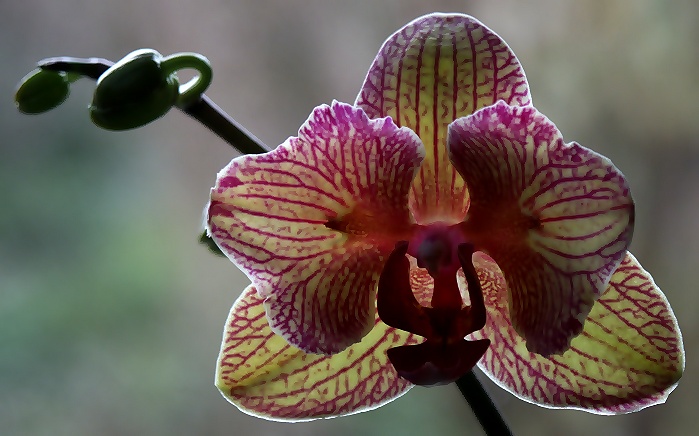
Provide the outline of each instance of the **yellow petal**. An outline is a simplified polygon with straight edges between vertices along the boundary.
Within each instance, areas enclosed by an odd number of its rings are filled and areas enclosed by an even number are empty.
[[[277,421],[301,421],[356,413],[375,408],[400,396],[413,386],[399,377],[385,355],[388,348],[421,342],[416,336],[388,327],[377,319],[375,327],[362,341],[335,355],[308,354],[290,345],[281,337],[273,333],[268,323],[261,298],[253,286],[249,286],[234,304],[226,323],[222,346],[217,365],[216,385],[225,397],[245,413]]]
[[[523,399],[545,407],[579,409],[600,414],[617,414],[637,411],[655,404],[663,403],[675,387],[684,370],[684,353],[681,334],[670,305],[649,274],[645,271],[630,253],[624,260],[612,276],[607,290],[593,307],[581,335],[572,340],[570,349],[563,354],[546,358],[528,351],[523,340],[511,326],[507,306],[506,285],[496,265],[485,256],[479,256],[476,266],[482,283],[488,314],[486,328],[470,336],[475,339],[490,338],[492,344],[478,366],[500,386]]]

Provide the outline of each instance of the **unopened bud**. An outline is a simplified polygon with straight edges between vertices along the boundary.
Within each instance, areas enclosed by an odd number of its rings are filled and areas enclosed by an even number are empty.
[[[24,77],[20,83],[15,95],[15,101],[19,111],[26,114],[39,114],[50,110],[58,106],[65,101],[69,94],[70,81],[67,78],[65,73],[40,69],[35,69]]]
[[[123,130],[136,128],[144,125],[162,116],[169,111],[176,102],[179,94],[179,83],[176,75],[171,71],[164,71],[161,65],[162,56],[158,52],[148,49],[141,49],[131,53],[108,69],[98,80],[90,110],[91,119],[94,123],[103,128],[111,130]]]

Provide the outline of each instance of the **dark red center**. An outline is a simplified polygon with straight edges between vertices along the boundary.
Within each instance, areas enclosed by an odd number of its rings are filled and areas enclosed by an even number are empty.
[[[379,281],[377,299],[378,313],[383,322],[392,327],[422,336],[427,340],[421,344],[396,347],[388,350],[388,357],[400,376],[415,384],[426,386],[451,383],[472,369],[488,348],[490,340],[467,341],[463,337],[484,327],[487,318],[480,284],[472,261],[473,245],[465,241],[457,226],[432,225],[419,228],[410,242],[404,241],[398,242],[385,265]],[[425,268],[434,279],[434,287],[430,307],[423,306],[417,301],[410,284],[410,263],[406,254],[416,257],[419,267]],[[465,306],[456,280],[459,268],[463,269],[467,283],[470,306]]]

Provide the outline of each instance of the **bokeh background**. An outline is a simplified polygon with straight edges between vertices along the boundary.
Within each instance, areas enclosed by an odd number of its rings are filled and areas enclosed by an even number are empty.
[[[467,12],[479,18],[508,41],[526,68],[536,106],[551,118],[567,136],[610,157],[629,179],[637,202],[637,225],[632,250],[666,293],[682,326],[687,354],[686,375],[667,403],[630,416],[602,417],[576,411],[549,411],[516,399],[490,383],[486,384],[517,435],[685,435],[697,430],[697,275],[699,264],[699,64],[699,3],[695,0],[661,0],[343,1],[125,0],[118,2],[92,2],[84,0],[0,0],[0,151],[0,433],[7,435],[192,435],[196,434],[317,435],[480,435],[480,428],[455,387],[416,388],[400,399],[376,411],[343,418],[290,425],[268,422],[247,416],[228,404],[213,386],[214,365],[226,314],[247,281],[227,260],[215,257],[197,242],[204,204],[216,173],[237,153],[195,122],[176,111],[140,130],[120,133],[105,132],[90,124],[86,109],[94,85],[87,80],[76,83],[70,99],[58,109],[40,116],[23,116],[14,109],[12,97],[16,83],[40,59],[56,55],[95,56],[117,59],[136,48],[151,47],[161,52],[196,51],[205,54],[214,66],[214,82],[207,94],[266,143],[274,146],[295,133],[315,105],[336,100],[352,102],[376,51],[387,36],[414,17],[433,11]]]

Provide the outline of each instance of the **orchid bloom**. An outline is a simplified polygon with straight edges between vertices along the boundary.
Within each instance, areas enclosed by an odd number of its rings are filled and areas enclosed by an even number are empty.
[[[269,419],[295,421],[343,415],[375,408],[402,395],[415,384],[430,385],[452,382],[477,364],[497,384],[522,399],[547,407],[580,409],[602,414],[626,413],[663,402],[679,380],[684,366],[681,335],[670,306],[649,275],[627,250],[632,234],[634,207],[624,175],[606,158],[573,142],[566,144],[556,126],[533,107],[524,71],[505,41],[474,18],[457,14],[431,14],[412,21],[387,39],[374,60],[354,105],[336,102],[316,108],[297,134],[269,153],[237,157],[218,174],[208,209],[207,230],[224,253],[253,281],[231,308],[218,361],[216,383],[223,395],[244,412]]]

